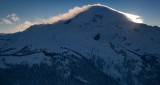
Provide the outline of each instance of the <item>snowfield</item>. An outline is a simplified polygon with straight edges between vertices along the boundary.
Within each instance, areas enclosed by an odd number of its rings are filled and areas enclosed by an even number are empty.
[[[65,20],[60,20],[52,24],[44,24],[34,25],[30,27],[24,31],[11,34],[0,35],[0,82],[4,85],[16,84],[23,85],[33,85],[37,84],[42,85],[82,85],[160,85],[160,34],[160,28],[155,26],[149,26],[145,24],[132,22],[126,15],[115,10],[111,8],[101,5],[90,5],[83,10],[79,13],[75,13],[75,16],[69,18]],[[32,78],[36,80],[28,82],[29,78],[26,74],[31,74],[36,75]],[[16,72],[21,72],[20,74],[25,76],[24,78],[20,79],[18,75],[14,74]],[[44,81],[40,83],[41,77],[45,77]],[[22,70],[27,70],[26,73]]]

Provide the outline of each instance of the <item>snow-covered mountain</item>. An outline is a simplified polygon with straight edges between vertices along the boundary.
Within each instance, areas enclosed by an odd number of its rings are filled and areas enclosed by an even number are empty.
[[[133,22],[129,19],[122,13],[116,11],[110,8],[100,5],[91,5],[85,10],[66,20],[59,20],[58,22],[51,24],[46,24],[34,25],[30,27],[26,30],[22,32],[18,32],[13,34],[0,35],[0,85],[159,85],[160,83],[160,28],[155,26],[150,26],[143,24]]]

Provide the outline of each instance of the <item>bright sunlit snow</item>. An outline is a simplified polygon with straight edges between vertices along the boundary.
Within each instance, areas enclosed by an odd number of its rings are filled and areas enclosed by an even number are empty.
[[[139,23],[143,23],[143,21],[140,16],[131,14],[125,13],[124,13],[128,18],[134,22]]]

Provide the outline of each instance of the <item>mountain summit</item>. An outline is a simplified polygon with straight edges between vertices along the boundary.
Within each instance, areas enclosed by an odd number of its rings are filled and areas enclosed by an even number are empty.
[[[82,9],[76,9],[80,12],[74,12],[68,16],[68,18],[60,20],[52,24],[44,24],[34,25],[30,27],[26,30],[22,32],[18,32],[13,34],[0,35],[0,83],[3,85],[10,85],[14,84],[25,85],[159,85],[160,83],[160,45],[160,28],[155,26],[154,27],[139,23],[132,22],[126,15],[122,13],[105,6],[99,5],[91,5],[83,7]]]

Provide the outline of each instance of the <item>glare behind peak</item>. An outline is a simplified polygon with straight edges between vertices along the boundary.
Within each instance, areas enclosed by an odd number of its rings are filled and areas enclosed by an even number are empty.
[[[124,13],[127,17],[128,18],[132,21],[136,23],[143,23],[143,20],[140,16],[131,14],[125,13]]]

